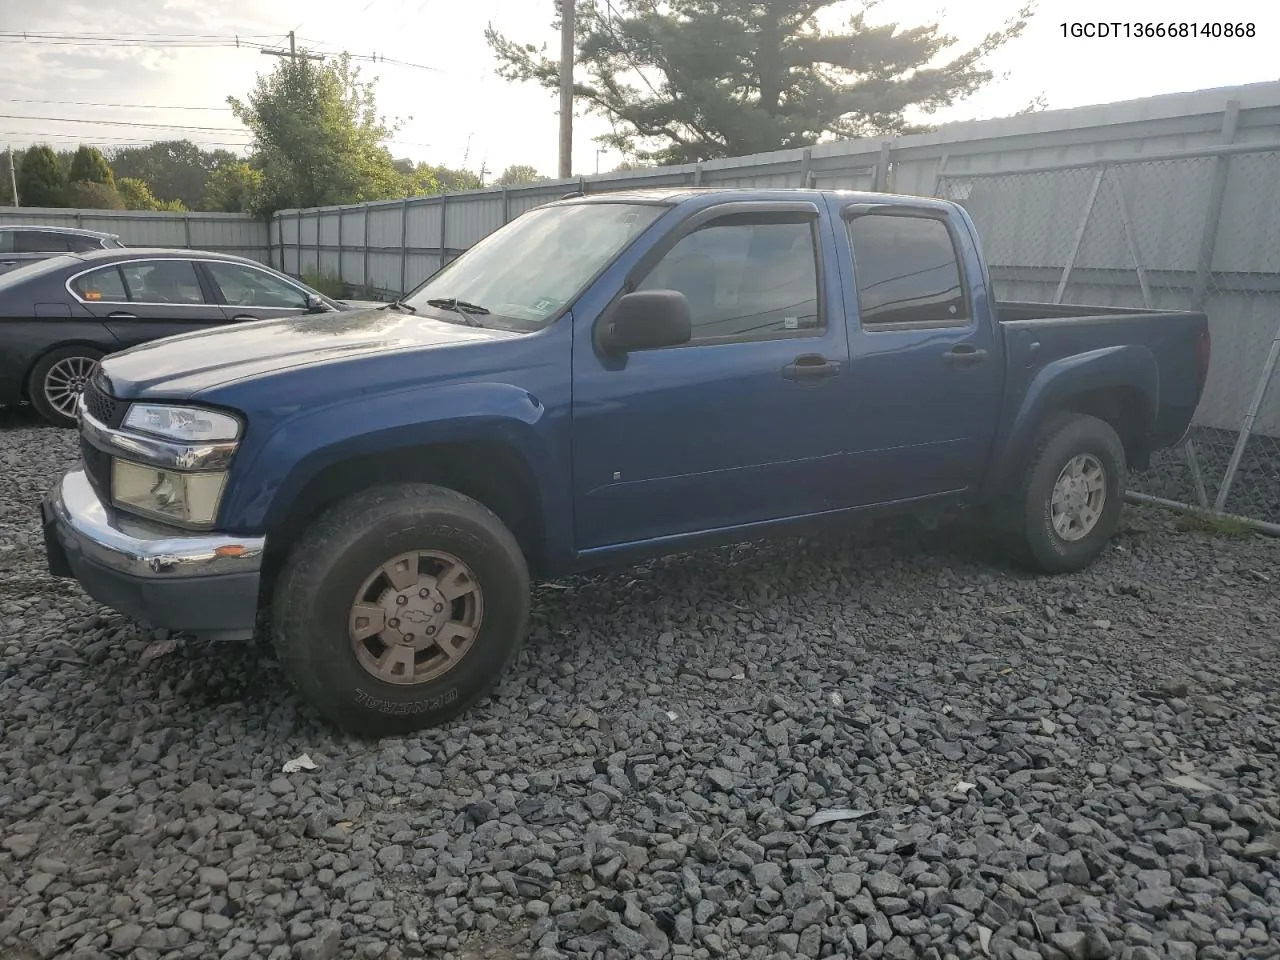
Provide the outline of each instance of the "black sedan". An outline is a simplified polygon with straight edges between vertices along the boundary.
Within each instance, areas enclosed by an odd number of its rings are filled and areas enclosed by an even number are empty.
[[[0,275],[0,406],[27,401],[50,423],[73,426],[76,400],[99,359],[105,354],[164,337],[233,323],[294,315],[360,309],[378,304],[333,300],[283,274],[245,258],[191,250],[127,248],[57,256]]]

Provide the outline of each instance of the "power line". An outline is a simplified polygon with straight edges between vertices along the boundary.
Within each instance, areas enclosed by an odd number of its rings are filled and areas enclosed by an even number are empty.
[[[136,39],[141,40],[157,38],[191,39],[196,40],[225,39],[238,37],[252,39],[270,39],[274,34],[188,34],[173,32],[150,33],[146,32],[133,32],[119,33],[103,31],[76,32],[70,31],[8,31],[0,31],[0,36],[26,38],[87,39]]]
[[[82,123],[99,125],[158,128],[208,132],[245,133],[244,129],[223,127],[214,127],[130,121],[118,121],[81,118],[61,118],[55,117],[0,114],[0,119],[36,120],[41,121]]]
[[[109,103],[95,102],[8,98],[7,103],[25,103],[49,105],[70,105],[127,109],[149,109],[232,112],[230,107],[221,107],[184,105]]]

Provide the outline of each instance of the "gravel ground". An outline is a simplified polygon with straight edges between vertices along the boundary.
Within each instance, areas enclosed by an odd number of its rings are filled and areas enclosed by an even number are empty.
[[[1280,956],[1280,546],[1265,539],[1219,540],[1181,530],[1171,514],[1130,509],[1116,548],[1090,573],[1047,580],[1015,574],[960,533],[902,534],[859,548],[834,540],[737,549],[539,588],[530,643],[497,695],[447,730],[375,744],[341,737],[301,708],[261,645],[165,644],[45,574],[33,507],[57,471],[74,460],[74,437],[0,411],[0,957],[453,958],[862,956],[896,958],[1259,958]],[[306,752],[318,769],[284,774],[283,763]],[[812,814],[840,809],[848,819],[811,825]]]

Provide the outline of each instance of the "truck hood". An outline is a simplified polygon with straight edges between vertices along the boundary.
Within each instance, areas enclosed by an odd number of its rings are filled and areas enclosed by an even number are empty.
[[[350,358],[402,350],[429,349],[519,337],[521,332],[470,327],[426,315],[376,309],[300,316],[239,324],[166,338],[110,355],[101,365],[110,393],[125,400],[151,395],[178,400],[235,381],[303,365],[337,363]]]

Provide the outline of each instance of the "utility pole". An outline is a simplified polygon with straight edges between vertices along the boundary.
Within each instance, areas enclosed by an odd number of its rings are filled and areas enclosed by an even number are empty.
[[[561,19],[560,104],[559,111],[559,178],[564,179],[572,178],[573,74],[575,55],[575,0],[559,0]]]
[[[20,203],[17,186],[14,159],[14,153],[11,143],[8,147],[9,170],[12,190],[13,204],[15,208],[20,207]]]
[[[289,31],[289,52],[281,50],[263,48],[259,51],[263,54],[281,57],[288,57],[290,61],[296,63],[298,59],[305,59],[318,61],[325,59],[322,55],[302,53],[302,54],[297,53],[295,31]]]

